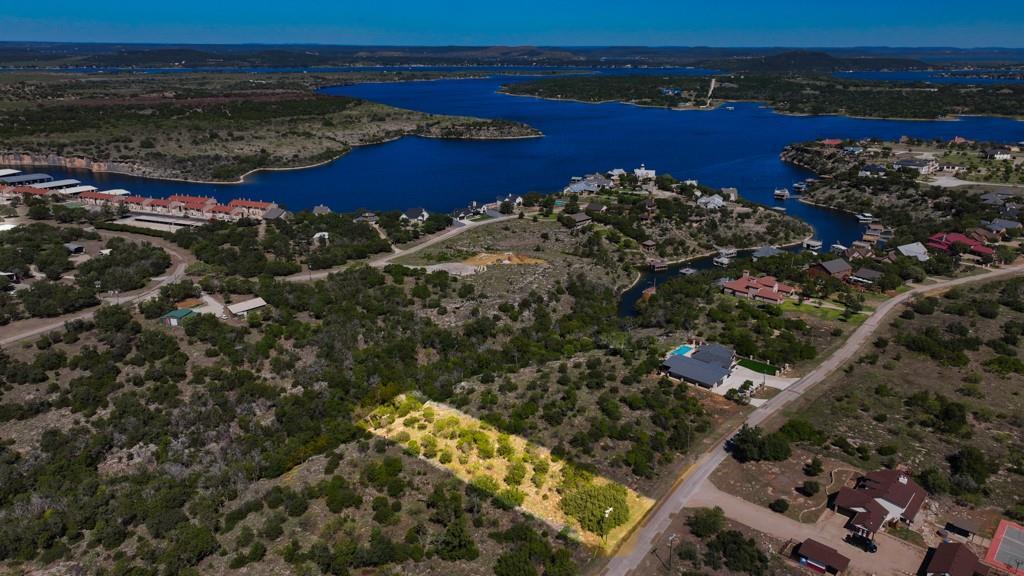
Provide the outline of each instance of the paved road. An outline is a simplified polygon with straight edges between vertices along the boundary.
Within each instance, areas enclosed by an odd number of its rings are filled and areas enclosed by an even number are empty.
[[[801,396],[855,356],[893,309],[916,296],[938,290],[944,290],[966,284],[988,281],[1021,273],[1024,269],[1024,264],[1016,264],[1005,268],[971,276],[916,287],[883,303],[858,327],[844,344],[812,371],[757,409],[747,418],[746,423],[751,426],[760,424]],[[725,441],[731,433],[706,452],[684,473],[676,484],[651,511],[647,519],[609,561],[600,573],[605,576],[642,576],[636,570],[653,548],[659,537],[670,526],[673,516],[685,507],[700,487],[727,456]]]
[[[426,248],[450,239],[469,230],[483,226],[507,221],[517,217],[517,215],[510,215],[479,222],[465,221],[458,221],[454,227],[413,246],[403,249],[398,249],[390,253],[372,258],[368,262],[371,267],[382,268],[391,263],[394,259],[416,253]],[[312,272],[294,274],[283,278],[286,282],[302,282],[323,279],[348,267],[350,265],[344,265],[339,267]]]

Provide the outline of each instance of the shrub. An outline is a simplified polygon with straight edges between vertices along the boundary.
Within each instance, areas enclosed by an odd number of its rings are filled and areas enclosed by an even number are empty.
[[[801,491],[804,495],[808,497],[812,497],[819,493],[821,489],[820,483],[816,481],[812,480],[807,480],[803,482],[801,487]]]
[[[688,518],[686,522],[692,533],[699,538],[705,539],[714,535],[722,530],[724,526],[725,517],[722,509],[716,506],[715,508],[702,508],[698,509]]]
[[[780,498],[773,501],[769,504],[769,508],[773,511],[779,513],[785,513],[789,508],[789,503],[785,498]]]
[[[626,522],[629,516],[629,511],[626,498],[627,494],[625,488],[616,484],[607,484],[599,486],[587,484],[568,494],[562,499],[561,506],[564,512],[569,516],[577,520],[584,529],[590,532],[604,537],[614,528]]]

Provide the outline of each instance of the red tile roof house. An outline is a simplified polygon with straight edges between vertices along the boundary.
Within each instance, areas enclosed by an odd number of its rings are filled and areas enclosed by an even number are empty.
[[[986,246],[977,240],[960,233],[952,232],[954,233],[938,233],[932,236],[926,244],[929,248],[947,253],[951,251],[955,245],[959,245],[970,252],[979,256],[990,256],[994,254],[994,250]]]
[[[240,208],[235,208],[224,205],[217,204],[208,208],[209,217],[213,219],[220,220],[232,221],[236,220],[244,215],[244,209]]]
[[[858,478],[854,488],[843,487],[834,495],[833,506],[838,511],[852,516],[846,527],[869,538],[887,524],[899,522],[912,523],[927,497],[927,492],[911,478],[907,472],[898,470],[878,470]]]
[[[234,199],[227,205],[233,208],[238,207],[244,209],[245,214],[243,215],[253,218],[262,218],[266,211],[271,209],[277,207],[276,203],[246,200],[238,199]]]
[[[780,304],[795,292],[794,287],[779,282],[772,276],[753,277],[745,270],[743,276],[738,279],[722,284],[723,292],[739,297],[776,304]]]
[[[37,188],[30,186],[17,186],[10,190],[10,194],[19,195],[48,196],[49,190]]]
[[[93,191],[87,191],[78,195],[77,199],[88,205],[101,206],[117,203],[122,197]]]
[[[978,558],[966,545],[956,542],[943,542],[930,554],[930,558],[926,557],[925,568],[919,572],[925,576],[987,576],[990,568],[981,563]]]

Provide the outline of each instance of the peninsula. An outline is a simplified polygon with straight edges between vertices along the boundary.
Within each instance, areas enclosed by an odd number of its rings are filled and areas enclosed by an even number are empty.
[[[300,168],[331,161],[357,146],[380,143],[411,135],[433,138],[472,139],[503,139],[541,136],[537,130],[516,122],[427,114],[345,97],[328,96],[317,91],[322,86],[374,79],[395,79],[395,75],[204,74],[146,75],[10,74],[0,77],[0,164],[20,166],[55,166],[124,173],[138,176],[195,181],[236,182],[253,170]],[[414,80],[439,76],[416,73]]]

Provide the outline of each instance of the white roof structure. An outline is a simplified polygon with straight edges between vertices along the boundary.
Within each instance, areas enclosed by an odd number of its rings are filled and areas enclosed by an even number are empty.
[[[9,169],[0,169],[0,178],[5,177],[13,176],[21,173],[21,170]]]
[[[915,242],[910,244],[898,246],[897,251],[904,256],[915,258],[919,261],[924,262],[929,260],[929,257],[927,249],[921,242]]]
[[[249,311],[266,306],[267,304],[263,298],[258,297],[256,298],[233,304],[228,305],[228,310],[234,315],[239,315],[247,313]]]
[[[130,191],[123,189],[112,189],[110,190],[102,191],[101,193],[109,195],[118,196],[127,196],[132,195]]]
[[[57,180],[29,185],[32,187],[47,190],[53,189],[66,188],[81,185],[80,181],[73,179],[63,179],[61,180]]]
[[[90,192],[98,190],[96,187],[88,185],[78,185],[80,186],[75,186],[58,190],[59,194],[70,195],[74,195],[79,194],[83,192]]]

